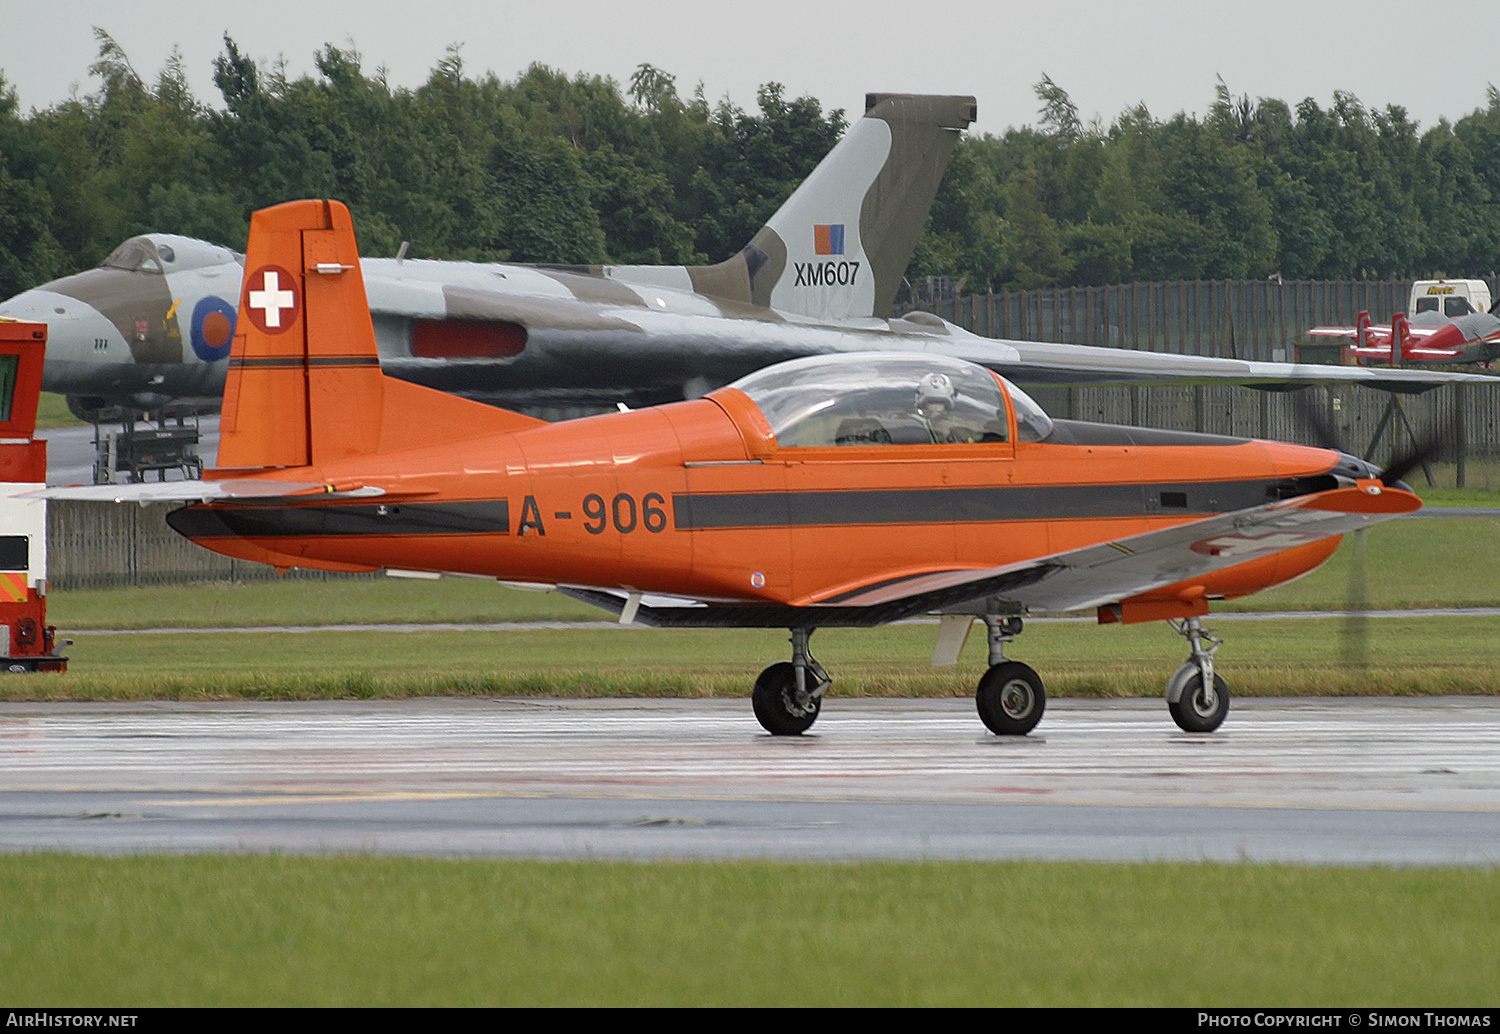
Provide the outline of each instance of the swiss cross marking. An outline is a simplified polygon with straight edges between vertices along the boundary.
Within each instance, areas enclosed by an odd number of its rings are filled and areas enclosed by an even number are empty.
[[[247,281],[246,307],[251,321],[261,330],[268,333],[279,333],[289,328],[296,319],[299,302],[295,279],[284,269],[273,265],[256,270]]]
[[[1313,540],[1315,536],[1294,532],[1272,532],[1264,535],[1240,534],[1232,533],[1194,543],[1191,547],[1195,552],[1217,557],[1246,557],[1293,548]]]

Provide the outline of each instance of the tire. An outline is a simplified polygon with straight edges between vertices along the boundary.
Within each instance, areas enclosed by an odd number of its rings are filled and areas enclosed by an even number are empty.
[[[1230,699],[1226,684],[1220,675],[1215,674],[1213,682],[1215,699],[1211,706],[1204,701],[1202,673],[1195,673],[1185,682],[1178,701],[1169,701],[1169,711],[1176,724],[1186,732],[1212,732],[1220,726],[1228,712]]]
[[[1039,675],[1026,664],[1010,661],[992,666],[981,679],[976,692],[976,704],[980,718],[989,730],[998,735],[1026,735],[1038,724],[1045,709],[1045,689]]]
[[[757,719],[766,731],[777,736],[799,735],[811,727],[820,713],[821,696],[812,697],[802,708],[796,704],[796,680],[794,664],[782,661],[765,669],[756,680],[752,695],[753,710]]]
[[[103,422],[110,408],[104,398],[95,396],[66,395],[65,400],[68,409],[73,416],[87,423],[97,424]]]

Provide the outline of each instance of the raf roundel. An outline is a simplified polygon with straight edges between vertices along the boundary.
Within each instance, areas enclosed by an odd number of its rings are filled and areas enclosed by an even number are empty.
[[[300,312],[301,300],[295,277],[284,268],[276,265],[266,265],[252,272],[246,280],[245,309],[251,322],[264,333],[277,334],[289,329],[296,321]]]
[[[194,307],[190,328],[190,341],[195,354],[205,362],[214,362],[227,358],[230,352],[237,318],[236,310],[223,299],[212,296],[204,296]]]

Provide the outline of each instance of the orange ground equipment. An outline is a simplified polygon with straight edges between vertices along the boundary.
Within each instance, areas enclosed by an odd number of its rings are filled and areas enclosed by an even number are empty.
[[[1211,600],[1243,596],[1301,575],[1330,557],[1342,534],[1421,506],[1400,480],[1338,451],[1272,442],[1052,420],[1035,402],[985,367],[947,356],[896,350],[810,357],[770,366],[694,401],[548,424],[382,375],[347,208],[335,202],[302,200],[255,213],[222,417],[219,461],[202,482],[81,488],[79,498],[192,500],[167,518],[176,530],[211,550],[280,567],[466,573],[547,586],[610,609],[624,621],[666,626],[787,628],[793,657],[762,672],[751,695],[758,720],[773,734],[799,734],[815,721],[830,679],[808,649],[813,632],[826,626],[871,626],[923,614],[941,614],[935,663],[954,663],[976,617],[988,627],[990,665],[975,694],[981,720],[997,734],[1025,734],[1041,718],[1046,692],[1035,670],[1004,655],[1028,613],[1087,609],[1105,623],[1171,619],[1190,643],[1190,657],[1167,684],[1168,708],[1182,729],[1210,732],[1223,720],[1230,698],[1212,658],[1219,641],[1200,624]]]
[[[47,560],[45,499],[20,497],[45,486],[47,441],[34,438],[46,342],[46,325],[0,320],[0,670],[10,672],[65,671],[67,659],[55,654],[55,629],[46,624]]]

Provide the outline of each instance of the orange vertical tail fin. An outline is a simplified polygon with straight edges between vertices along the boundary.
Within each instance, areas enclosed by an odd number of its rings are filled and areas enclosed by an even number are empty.
[[[237,331],[229,364],[222,410],[218,468],[276,468],[314,465],[494,431],[517,429],[542,422],[388,378],[382,374],[349,209],[338,201],[301,200],[258,211],[252,217]]]

